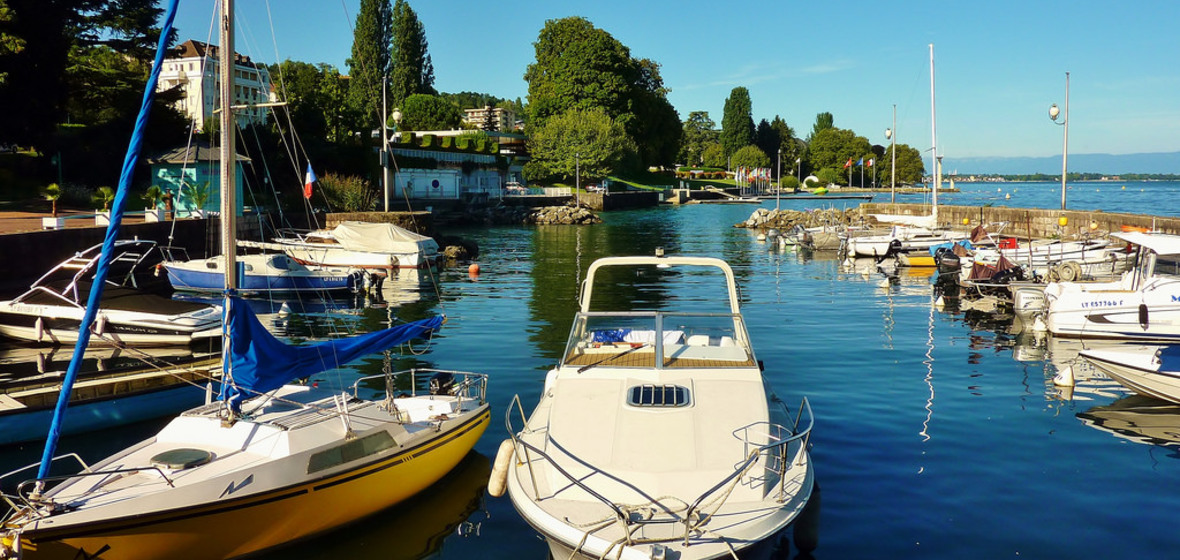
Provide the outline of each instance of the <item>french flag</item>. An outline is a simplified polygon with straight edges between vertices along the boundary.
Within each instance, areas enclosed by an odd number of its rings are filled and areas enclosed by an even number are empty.
[[[306,199],[310,199],[313,191],[313,184],[318,180],[309,161],[307,168],[303,193]]]

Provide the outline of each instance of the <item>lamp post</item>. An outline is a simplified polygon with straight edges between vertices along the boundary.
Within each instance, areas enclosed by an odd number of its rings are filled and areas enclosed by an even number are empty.
[[[387,96],[387,79],[383,75],[382,86],[382,99],[381,128],[382,132],[381,139],[380,163],[382,168],[382,180],[384,196],[384,212],[389,212],[389,184],[388,155]]]
[[[1066,184],[1067,166],[1068,138],[1069,110],[1069,72],[1065,72],[1066,84],[1065,93],[1064,114],[1060,123],[1056,121],[1061,112],[1056,104],[1052,105],[1049,110],[1049,115],[1055,124],[1063,125],[1063,147],[1061,187],[1061,210],[1066,210],[1066,196],[1067,188]]]
[[[801,175],[801,158],[797,158],[796,162],[797,168],[797,180],[799,184],[797,188],[802,188]]]
[[[578,189],[580,188],[580,153],[576,152],[575,155],[576,166],[575,173],[575,185],[574,190],[576,199],[576,203],[580,208],[580,194]]]
[[[780,208],[781,178],[781,161],[782,151],[781,147],[778,149],[777,166],[778,186],[776,190],[776,213]]]
[[[896,103],[893,106],[893,127],[885,130],[885,136],[891,143],[891,203],[895,203],[896,176],[896,141],[894,133],[896,126]]]
[[[403,116],[399,108],[394,108],[391,116],[394,122],[394,129],[395,133],[400,131],[400,122]],[[389,212],[389,184],[387,180],[385,184],[385,211]],[[388,154],[387,157],[392,159],[392,155],[388,151],[388,141],[386,141],[383,149]],[[388,168],[383,169],[383,174],[388,177]]]

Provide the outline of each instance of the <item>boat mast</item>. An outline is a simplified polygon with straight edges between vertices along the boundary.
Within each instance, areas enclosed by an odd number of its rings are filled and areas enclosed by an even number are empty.
[[[935,77],[934,48],[932,42],[929,46],[930,68],[931,123],[932,133],[932,155],[933,169],[932,173],[934,182],[932,196],[932,216],[934,221],[934,225],[937,225],[938,192],[940,187],[941,177],[939,166],[939,157],[937,148],[935,110]]]
[[[220,156],[220,174],[221,196],[220,215],[222,255],[224,260],[225,284],[227,295],[237,288],[236,243],[236,199],[235,170],[236,156],[235,135],[236,125],[232,108],[234,97],[234,43],[233,0],[221,0],[221,24],[219,33],[220,96],[221,107],[220,118],[221,137]]]

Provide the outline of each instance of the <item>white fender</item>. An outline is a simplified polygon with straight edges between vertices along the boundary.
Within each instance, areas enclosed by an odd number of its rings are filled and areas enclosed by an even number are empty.
[[[515,447],[512,439],[506,439],[501,442],[495,459],[489,479],[488,488],[488,493],[494,497],[499,497],[503,496],[506,490],[508,471],[514,455]]]

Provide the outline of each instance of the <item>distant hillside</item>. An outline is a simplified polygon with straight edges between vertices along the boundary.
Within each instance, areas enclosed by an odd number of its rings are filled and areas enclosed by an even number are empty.
[[[1157,173],[1180,174],[1180,152],[1165,152],[1167,153],[1105,154],[1068,154],[1068,171],[1072,173],[1099,173],[1113,175],[1128,173]],[[956,172],[960,175],[973,174],[1027,174],[1040,173],[1060,175],[1062,158],[1058,155],[1045,157],[1004,157],[952,158],[948,155],[944,160],[944,171],[949,172]]]

